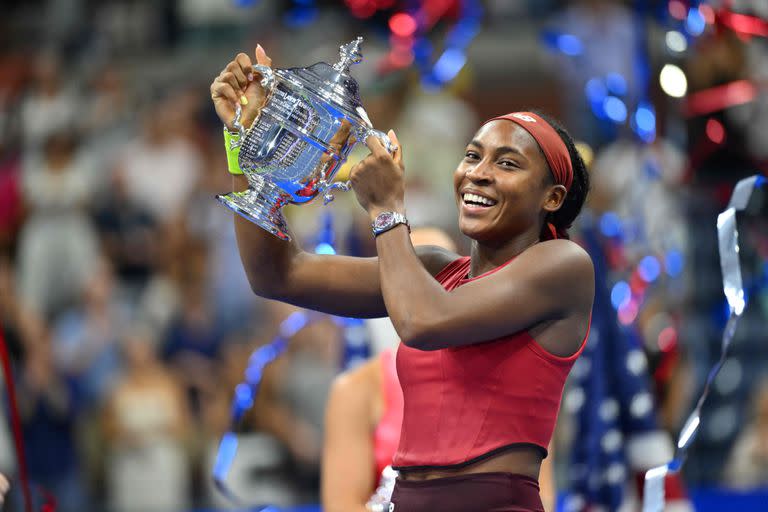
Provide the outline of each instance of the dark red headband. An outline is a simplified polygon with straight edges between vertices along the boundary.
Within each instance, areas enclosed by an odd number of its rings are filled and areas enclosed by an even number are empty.
[[[569,152],[565,144],[554,128],[540,116],[531,112],[517,112],[507,114],[490,119],[486,123],[496,120],[503,119],[514,122],[526,130],[535,139],[542,151],[553,175],[556,184],[562,185],[569,191],[573,180],[573,169]]]

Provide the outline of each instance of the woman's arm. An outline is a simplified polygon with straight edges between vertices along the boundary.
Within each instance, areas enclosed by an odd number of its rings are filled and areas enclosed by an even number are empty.
[[[377,483],[374,479],[375,465],[373,446],[373,437],[372,406],[380,396],[380,387],[376,378],[380,365],[379,358],[375,358],[351,372],[340,375],[334,382],[326,409],[326,420],[321,472],[322,509],[327,512],[365,512],[367,503],[375,489]]]
[[[236,236],[242,262],[250,284],[256,294],[302,307],[344,316],[367,317],[378,317],[387,315],[381,292],[377,259],[319,255],[303,251],[295,241],[288,242],[281,240],[239,216],[234,216]],[[248,102],[243,108],[243,126],[250,126],[264,102],[264,94],[258,81],[253,78],[252,61],[246,54],[240,53],[222,72],[211,85],[211,94],[217,114],[228,128],[232,129],[235,105],[244,95]],[[245,176],[233,176],[233,190],[240,191],[249,188]],[[255,53],[258,64],[271,65],[271,60],[259,45]],[[434,261],[434,248],[425,248],[420,250],[426,260]]]
[[[578,245],[566,240],[556,240],[537,244],[522,253],[491,276],[470,282],[449,293],[425,271],[411,245],[405,226],[400,225],[378,236],[377,247],[382,294],[391,320],[402,340],[408,346],[428,350],[465,345],[490,340],[546,322],[568,320],[568,332],[579,334],[563,341],[569,345],[562,348],[563,355],[571,353],[586,333],[594,288],[594,273],[591,259]],[[358,200],[373,220],[379,213],[389,210],[403,212],[403,168],[399,150],[392,157],[375,138],[369,136],[368,145],[372,153],[352,170],[351,178]]]

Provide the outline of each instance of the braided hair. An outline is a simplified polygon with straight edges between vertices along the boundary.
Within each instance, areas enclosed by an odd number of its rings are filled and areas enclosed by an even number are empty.
[[[573,170],[573,181],[561,207],[558,211],[547,213],[540,237],[543,241],[557,238],[569,238],[568,230],[579,214],[586,200],[590,187],[589,174],[585,163],[577,149],[573,139],[561,124],[546,114],[533,110],[553,127],[565,144],[569,153]],[[552,179],[551,169],[548,175]]]

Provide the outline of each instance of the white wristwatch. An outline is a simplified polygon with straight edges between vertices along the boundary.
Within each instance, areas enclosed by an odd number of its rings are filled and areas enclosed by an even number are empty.
[[[410,226],[407,219],[404,215],[397,212],[389,211],[379,213],[372,223],[372,228],[373,236],[375,237],[395,227],[400,224],[405,224],[410,233]]]

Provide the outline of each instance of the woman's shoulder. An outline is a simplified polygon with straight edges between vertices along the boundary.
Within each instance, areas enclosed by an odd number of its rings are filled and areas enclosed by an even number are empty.
[[[542,293],[550,292],[561,301],[567,301],[568,297],[573,298],[576,303],[582,304],[585,299],[593,297],[594,293],[594,266],[591,258],[585,249],[575,242],[565,239],[558,239],[537,243],[521,253],[499,274],[509,279],[520,279],[522,275],[527,280],[535,284]]]
[[[376,398],[380,396],[380,385],[381,377],[379,357],[374,357],[353,369],[343,372],[334,379],[330,392],[327,409],[327,414],[341,414],[347,417],[355,416],[357,418],[370,418],[372,423],[378,406]]]
[[[331,392],[336,395],[348,398],[359,395],[364,396],[368,395],[379,386],[380,374],[380,364],[379,357],[376,356],[354,368],[346,371],[340,374],[334,379]]]
[[[577,243],[567,239],[557,239],[544,241],[536,244],[523,252],[520,259],[538,263],[544,265],[560,267],[564,271],[575,273],[583,272],[591,274],[595,271],[591,258],[585,249]]]
[[[417,255],[428,272],[434,277],[442,270],[451,263],[461,258],[461,256],[440,246],[426,245],[414,247]]]

